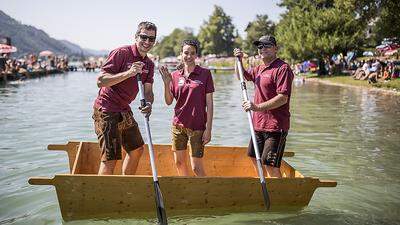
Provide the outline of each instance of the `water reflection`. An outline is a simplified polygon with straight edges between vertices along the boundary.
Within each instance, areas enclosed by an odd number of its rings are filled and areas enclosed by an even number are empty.
[[[338,180],[338,188],[317,190],[308,208],[298,213],[279,213],[239,214],[209,217],[180,217],[171,219],[171,224],[324,224],[399,224],[400,205],[399,154],[400,144],[400,97],[371,93],[364,90],[332,86],[307,82],[294,88],[291,103],[292,122],[286,149],[296,152],[296,156],[287,160],[305,175]],[[56,173],[68,173],[67,155],[62,152],[46,152],[46,145],[52,143],[64,143],[70,140],[96,140],[91,119],[92,104],[98,90],[95,83],[96,74],[78,72],[62,75],[56,75],[38,79],[27,80],[20,83],[0,86],[0,224],[61,224],[61,220],[56,195],[53,188],[27,185],[27,179],[31,176],[51,176]],[[215,118],[211,145],[248,145],[249,135],[246,115],[241,109],[241,92],[239,83],[233,75],[215,75],[214,80],[216,89],[215,96]],[[154,109],[151,119],[151,126],[155,143],[170,143],[170,126],[173,108],[165,105],[163,99],[163,86],[160,77],[156,75],[154,87],[155,96]],[[115,221],[79,221],[68,224],[149,224],[148,220],[117,220]],[[140,118],[137,108],[138,101],[131,105],[136,118]],[[249,83],[250,95],[252,95],[252,85]],[[142,120],[138,119],[139,126],[143,127]]]

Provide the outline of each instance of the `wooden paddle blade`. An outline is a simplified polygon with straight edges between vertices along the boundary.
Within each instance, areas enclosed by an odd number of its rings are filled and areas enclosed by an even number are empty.
[[[154,181],[154,185],[156,200],[157,214],[158,220],[158,224],[162,225],[166,225],[168,224],[167,217],[164,204],[163,198],[160,187],[158,181]]]
[[[261,185],[264,198],[264,203],[266,207],[267,210],[271,209],[270,208],[270,200],[266,185],[266,183],[265,182],[261,182]]]

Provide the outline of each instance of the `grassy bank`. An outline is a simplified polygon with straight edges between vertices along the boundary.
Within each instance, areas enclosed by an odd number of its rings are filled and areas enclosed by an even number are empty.
[[[356,86],[368,88],[381,88],[394,91],[400,92],[400,78],[396,79],[385,82],[383,81],[377,81],[379,82],[373,84],[369,84],[368,81],[364,80],[354,80],[351,76],[342,74],[333,76],[318,76],[315,74],[305,74],[306,79],[307,78],[311,78],[318,79],[322,81],[326,81],[338,84],[342,84],[347,85]]]

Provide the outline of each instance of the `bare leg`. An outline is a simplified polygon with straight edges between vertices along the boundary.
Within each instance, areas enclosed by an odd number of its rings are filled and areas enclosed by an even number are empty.
[[[187,165],[188,158],[187,155],[187,151],[185,150],[180,150],[178,151],[173,151],[174,155],[174,158],[178,173],[181,176],[189,176],[189,171]]]
[[[101,162],[100,165],[99,172],[98,170],[98,175],[112,175],[117,161],[115,160],[108,160],[110,161]]]
[[[197,176],[201,177],[206,176],[203,164],[203,162],[202,158],[190,157],[192,170],[196,176]]]
[[[137,168],[138,164],[143,152],[143,146],[131,151],[128,154],[127,153],[123,162],[122,169],[122,175],[132,175],[136,173]]]
[[[269,177],[280,178],[282,178],[282,175],[280,171],[280,168],[270,166],[266,166],[267,173]]]
[[[257,162],[256,158],[250,157],[251,160],[253,164],[254,169],[258,177],[258,173]],[[263,173],[264,177],[268,177],[268,173],[266,172],[265,167],[262,167],[263,171]]]

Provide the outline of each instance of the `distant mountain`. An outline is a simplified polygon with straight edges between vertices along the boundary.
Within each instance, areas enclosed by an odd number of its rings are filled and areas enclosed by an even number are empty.
[[[69,41],[65,40],[59,40],[59,42],[60,42],[69,49],[72,53],[73,54],[80,54],[85,52],[80,46]]]
[[[110,51],[108,50],[96,50],[84,48],[84,50],[88,55],[99,56],[106,56],[108,55]]]
[[[36,28],[32,26],[22,24],[6,14],[0,10],[0,36],[10,37],[12,45],[18,47],[18,52],[15,53],[16,56],[19,56],[31,53],[37,54],[44,50],[49,50],[57,54],[63,54],[80,56],[101,55],[107,55],[108,51],[103,50],[99,51],[87,49],[83,49],[78,45],[65,40],[59,40],[52,38],[46,33],[42,30]]]

